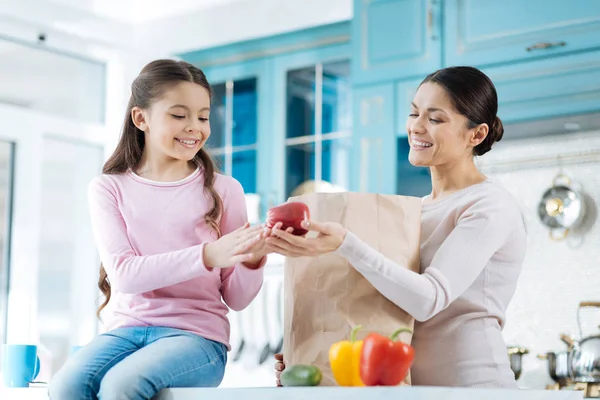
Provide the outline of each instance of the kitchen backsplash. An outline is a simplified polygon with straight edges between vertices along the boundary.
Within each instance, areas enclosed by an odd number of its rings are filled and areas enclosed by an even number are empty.
[[[559,333],[567,333],[578,339],[579,335],[576,316],[579,302],[586,300],[600,300],[600,223],[596,220],[597,210],[600,204],[600,132],[581,133],[524,140],[499,142],[492,152],[478,160],[479,167],[489,176],[497,179],[515,196],[522,208],[528,231],[528,252],[516,294],[509,308],[504,334],[507,344],[524,346],[531,352],[523,357],[523,373],[518,382],[521,388],[542,388],[553,382],[548,375],[546,361],[537,359],[537,355],[554,350],[565,350],[566,346],[559,340]],[[585,222],[579,232],[573,232],[563,241],[553,241],[537,216],[537,207],[542,195],[552,184],[552,180],[558,172],[563,172],[582,188],[587,197]],[[600,309],[581,309],[581,317],[584,336],[598,331],[600,323]]]

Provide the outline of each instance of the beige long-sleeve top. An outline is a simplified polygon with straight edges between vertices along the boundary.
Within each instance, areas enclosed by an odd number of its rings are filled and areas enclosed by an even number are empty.
[[[506,309],[515,291],[526,250],[526,232],[519,206],[511,195],[499,184],[489,179],[482,183],[470,186],[440,200],[423,204],[421,228],[421,273],[415,273],[391,261],[349,232],[337,252],[344,257],[376,288],[385,296],[416,319],[413,340],[416,356],[411,372],[413,385],[465,387],[491,387],[516,388],[516,383],[509,364],[506,345],[501,333],[505,320]]]

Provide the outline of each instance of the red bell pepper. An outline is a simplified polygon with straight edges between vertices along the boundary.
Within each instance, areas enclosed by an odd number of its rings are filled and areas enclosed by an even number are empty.
[[[366,386],[396,386],[400,384],[407,375],[415,357],[414,348],[408,344],[400,341],[396,341],[397,336],[403,332],[413,332],[407,328],[402,328],[395,331],[389,338],[376,333],[371,333],[364,338],[360,364],[360,375],[361,379]]]

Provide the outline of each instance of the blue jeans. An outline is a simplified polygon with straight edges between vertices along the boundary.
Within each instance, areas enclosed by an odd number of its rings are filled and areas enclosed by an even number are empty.
[[[172,387],[217,387],[223,379],[227,357],[227,350],[225,345],[182,330],[162,327],[129,327],[116,329],[98,336],[87,345],[74,353],[51,381],[49,389],[50,400],[113,400],[150,399],[162,389]]]

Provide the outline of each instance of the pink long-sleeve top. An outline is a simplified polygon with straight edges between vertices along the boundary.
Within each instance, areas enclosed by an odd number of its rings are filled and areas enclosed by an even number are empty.
[[[421,220],[421,260],[420,273],[413,272],[391,261],[349,232],[337,252],[343,256],[385,296],[416,319],[412,344],[415,349],[415,359],[411,371],[412,385],[516,388],[515,378],[510,368],[506,345],[502,336],[506,310],[514,293],[526,251],[526,231],[519,207],[513,197],[499,184],[489,179],[480,184],[473,185],[432,203],[424,202]]]
[[[203,218],[213,203],[210,194],[204,190],[204,177],[200,168],[189,176],[176,182],[158,182],[145,179],[131,172],[121,174],[97,176],[89,185],[89,202],[93,230],[101,260],[106,270],[112,289],[112,298],[102,317],[107,330],[129,326],[165,326],[193,332],[206,338],[223,343],[229,348],[230,327],[227,315],[229,308],[238,311],[248,306],[258,293],[263,281],[263,268],[252,270],[240,265],[222,269],[207,269],[203,263],[203,250],[206,243],[216,240]],[[239,182],[230,177],[217,174],[214,185],[223,202],[223,212],[220,227],[224,235],[247,223],[247,216],[244,192]]]

